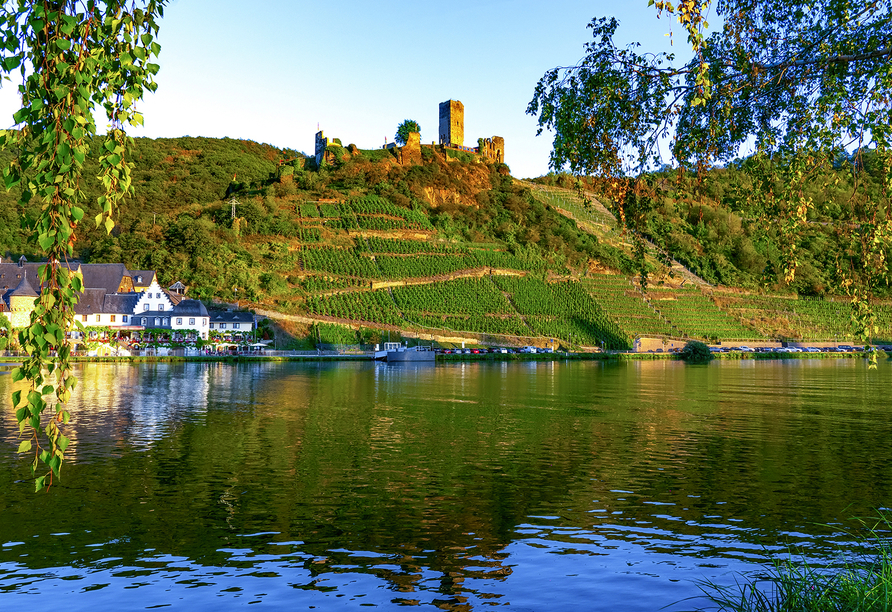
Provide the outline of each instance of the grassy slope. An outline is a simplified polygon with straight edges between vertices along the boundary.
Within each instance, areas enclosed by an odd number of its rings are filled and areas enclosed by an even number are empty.
[[[294,334],[310,333],[318,340],[340,343],[380,338],[384,331],[410,330],[438,336],[475,335],[495,342],[540,343],[552,338],[565,345],[628,347],[635,335],[664,335],[753,340],[773,336],[828,338],[847,334],[838,322],[845,317],[836,303],[731,294],[670,278],[644,294],[623,274],[632,272],[630,249],[606,212],[584,208],[570,189],[533,190],[507,176],[507,168],[447,159],[426,147],[423,166],[401,167],[389,151],[337,151],[334,162],[319,170],[296,153],[250,142],[224,139],[184,138],[167,140],[138,139],[134,151],[136,196],[119,213],[119,226],[110,237],[91,229],[82,234],[79,257],[92,262],[122,261],[133,269],[157,269],[163,282],[184,281],[197,298],[246,301],[255,306],[302,317],[303,322],[291,323]],[[0,205],[0,251],[30,254],[14,219],[21,214],[11,193]],[[881,308],[883,337],[892,337],[892,316]],[[230,193],[236,197],[237,220],[231,219]],[[333,323],[350,323],[363,328],[359,333]],[[96,196],[96,183],[86,182],[85,193]]]

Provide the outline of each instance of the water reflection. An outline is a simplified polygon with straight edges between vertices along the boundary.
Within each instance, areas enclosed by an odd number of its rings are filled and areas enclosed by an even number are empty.
[[[25,468],[13,453],[14,421],[7,412],[0,419],[6,451],[0,452],[0,590],[11,605],[38,592],[73,593],[76,607],[107,604],[118,609],[184,604],[205,607],[223,599],[272,607],[312,605],[325,608],[401,604],[467,610],[499,605],[538,610],[554,609],[556,591],[566,608],[650,610],[696,593],[690,579],[721,576],[793,543],[816,555],[848,537],[829,525],[889,503],[890,426],[881,402],[891,374],[887,363],[870,376],[861,362],[724,362],[697,369],[662,361],[613,364],[594,362],[460,363],[419,368],[357,363],[333,364],[224,364],[90,365],[83,368],[75,407],[76,455],[60,487],[47,496],[30,494]],[[58,518],[50,524],[31,520],[50,509]],[[0,394],[9,395],[9,377],[0,378]]]

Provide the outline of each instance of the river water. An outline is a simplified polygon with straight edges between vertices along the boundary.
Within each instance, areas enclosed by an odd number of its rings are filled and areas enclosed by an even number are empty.
[[[72,444],[61,482],[48,493],[34,494],[26,461],[16,454],[15,417],[6,409],[0,416],[0,600],[3,609],[136,610],[166,607],[194,610],[240,607],[337,610],[415,606],[427,609],[486,610],[499,605],[514,610],[691,610],[700,607],[698,579],[733,585],[738,572],[755,573],[772,557],[794,550],[819,561],[850,545],[851,516],[871,516],[890,503],[892,455],[892,364],[884,362],[872,372],[862,360],[722,361],[699,367],[676,362],[476,362],[422,366],[361,363],[309,364],[86,364],[78,370],[81,381],[73,403]],[[0,374],[0,397],[10,397],[11,376]]]

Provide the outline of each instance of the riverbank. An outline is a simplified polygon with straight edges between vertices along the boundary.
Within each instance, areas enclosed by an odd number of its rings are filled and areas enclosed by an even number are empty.
[[[178,356],[139,356],[73,357],[72,362],[97,363],[151,363],[204,362],[239,363],[250,362],[322,362],[367,361],[373,360],[372,354],[341,354],[337,355],[226,355]],[[506,361],[565,361],[569,360],[622,361],[681,360],[676,353],[643,353],[621,352],[586,353],[558,353],[544,354],[504,354],[500,353],[462,354],[437,354],[437,362]],[[760,353],[733,352],[715,354],[713,358],[723,360],[782,360],[825,359],[857,359],[868,358],[865,352],[837,353]],[[2,357],[0,361],[0,371],[12,369],[22,362],[23,357]],[[889,357],[887,353],[880,351],[879,358]]]

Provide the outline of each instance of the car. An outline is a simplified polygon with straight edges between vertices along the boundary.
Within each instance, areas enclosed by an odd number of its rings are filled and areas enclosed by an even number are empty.
[[[806,347],[805,346],[804,351],[810,353],[817,353],[821,352],[821,349],[817,347]]]
[[[797,347],[788,347],[788,352],[793,353],[800,353],[804,351],[801,348]]]
[[[736,350],[743,352],[754,352],[754,349],[751,348],[747,346],[741,346],[736,348],[738,349]]]

